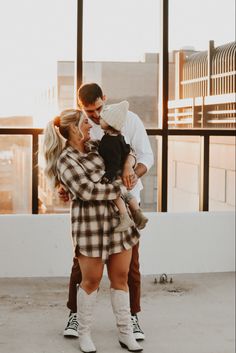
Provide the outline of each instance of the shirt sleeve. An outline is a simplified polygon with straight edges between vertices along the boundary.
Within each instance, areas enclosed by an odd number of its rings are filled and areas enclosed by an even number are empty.
[[[118,183],[109,184],[95,183],[88,179],[85,173],[82,168],[78,164],[78,166],[67,164],[65,167],[64,165],[60,174],[60,178],[63,184],[65,184],[69,191],[75,198],[79,198],[85,201],[89,201],[94,200],[92,201],[112,200],[116,199],[121,193],[120,187]]]
[[[145,165],[148,171],[152,166],[154,161],[154,159],[153,154],[148,136],[146,131],[144,125],[139,117],[136,114],[136,116],[132,118],[133,122],[132,127],[128,127],[130,134],[129,132],[130,138],[130,143],[132,148],[135,152],[137,160],[137,163],[141,163]],[[129,130],[131,129],[132,131]]]

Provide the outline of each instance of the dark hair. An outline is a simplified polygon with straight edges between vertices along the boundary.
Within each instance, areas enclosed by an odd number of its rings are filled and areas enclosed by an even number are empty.
[[[78,90],[78,98],[81,103],[86,106],[92,104],[94,104],[97,99],[100,98],[102,99],[103,97],[103,93],[101,88],[98,84],[94,83],[89,83],[85,84],[82,84]]]

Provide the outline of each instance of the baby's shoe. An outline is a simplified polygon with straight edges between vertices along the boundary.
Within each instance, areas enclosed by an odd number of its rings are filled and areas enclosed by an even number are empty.
[[[120,222],[116,228],[115,227],[115,232],[121,232],[125,231],[130,227],[135,225],[133,221],[129,216],[127,212],[123,214],[120,214],[119,219],[120,217]]]

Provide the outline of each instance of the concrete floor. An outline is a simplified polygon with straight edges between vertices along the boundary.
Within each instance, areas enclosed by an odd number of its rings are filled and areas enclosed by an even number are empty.
[[[173,283],[159,284],[159,276],[144,276],[142,280],[142,312],[139,316],[140,323],[146,335],[146,339],[142,344],[145,353],[235,353],[234,325],[235,313],[234,307],[235,299],[235,273],[212,273],[210,274],[172,275]],[[62,332],[67,318],[68,312],[65,306],[68,280],[64,278],[26,278],[22,279],[0,279],[0,353],[79,353],[78,339],[64,339]],[[116,336],[116,329],[109,298],[108,283],[104,277],[98,297],[98,303],[95,314],[96,319],[93,326],[93,337],[99,353],[113,353],[126,352],[119,346]]]

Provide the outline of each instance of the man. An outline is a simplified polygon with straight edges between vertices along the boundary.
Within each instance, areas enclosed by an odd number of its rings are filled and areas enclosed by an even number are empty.
[[[123,181],[126,186],[128,178],[133,187],[130,191],[140,203],[140,192],[142,189],[142,184],[140,179],[149,169],[153,163],[153,155],[148,137],[143,124],[139,117],[134,113],[129,110],[125,125],[121,131],[125,138],[126,142],[132,146],[137,158],[137,164],[134,171],[127,175],[123,175]],[[81,85],[78,91],[78,103],[80,108],[90,120],[92,125],[91,134],[91,139],[101,139],[103,135],[103,131],[99,125],[100,115],[106,100],[106,96],[104,95],[100,86],[95,83],[90,83]],[[128,282],[130,297],[131,318],[133,326],[134,335],[137,340],[144,340],[145,336],[139,325],[137,313],[141,311],[140,304],[140,293],[141,277],[139,269],[139,243],[132,248],[132,256],[128,278]],[[64,336],[70,336],[79,337],[77,332],[78,324],[76,315],[77,311],[77,304],[76,300],[77,294],[77,286],[81,281],[81,274],[78,262],[76,258],[74,258],[69,287],[69,296],[67,306],[70,310],[69,320],[64,331]],[[61,197],[65,200],[67,196],[61,190]]]

